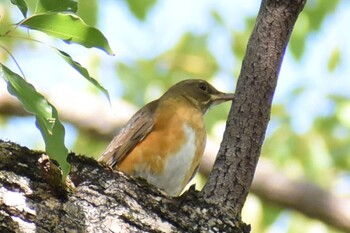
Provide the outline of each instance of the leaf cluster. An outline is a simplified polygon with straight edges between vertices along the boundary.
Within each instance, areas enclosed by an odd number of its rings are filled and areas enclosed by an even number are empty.
[[[11,3],[19,9],[24,18],[14,25],[8,26],[0,35],[0,39],[9,38],[16,38],[16,32],[22,28],[43,32],[49,36],[62,40],[69,44],[73,43],[81,45],[87,48],[96,48],[105,52],[110,55],[114,55],[105,36],[97,29],[86,24],[76,13],[78,9],[78,3],[73,0],[62,0],[58,1],[44,0],[11,0]],[[63,180],[67,176],[70,166],[66,159],[68,154],[68,150],[65,145],[64,139],[65,133],[64,126],[60,121],[56,108],[26,80],[20,66],[12,55],[10,50],[3,46],[0,47],[9,53],[14,60],[22,74],[22,76],[14,72],[2,63],[0,65],[3,77],[7,83],[9,92],[16,97],[23,105],[25,110],[35,115],[36,119],[36,124],[41,133],[45,143],[46,151],[50,158],[58,161],[63,173]],[[109,95],[106,89],[95,79],[91,77],[87,69],[82,66],[76,61],[66,52],[55,47],[51,46],[52,49],[88,81],[104,93],[109,101]],[[27,37],[25,39],[35,42],[41,42]]]

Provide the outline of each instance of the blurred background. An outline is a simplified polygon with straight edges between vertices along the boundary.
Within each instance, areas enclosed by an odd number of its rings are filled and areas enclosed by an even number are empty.
[[[38,32],[17,28],[12,37],[0,37],[0,45],[8,50],[16,60],[28,81],[55,105],[65,125],[67,147],[74,152],[98,157],[113,136],[134,112],[146,103],[158,97],[171,85],[181,80],[191,78],[202,78],[209,81],[220,91],[234,92],[247,42],[260,6],[260,1],[196,0],[191,1],[179,0],[90,0],[79,2],[78,14],[88,24],[100,29],[106,37],[115,55],[110,57],[98,49],[85,49],[78,45],[69,45]],[[271,118],[261,156],[261,171],[269,171],[263,183],[257,179],[247,200],[242,217],[245,222],[252,225],[252,232],[318,232],[350,232],[350,65],[350,33],[348,29],[350,20],[350,2],[346,0],[323,1],[319,0],[308,0],[304,11],[300,14],[284,58],[274,99]],[[24,112],[16,101],[7,93],[5,80],[0,79],[0,139],[13,141],[33,149],[44,149],[44,143],[35,125],[35,119]],[[200,175],[196,180],[198,189],[204,184],[206,175],[220,143],[230,105],[227,103],[212,109],[205,117],[209,136],[205,160]],[[81,77],[79,73],[69,66],[48,46],[53,45],[67,52],[77,61],[89,70],[91,76],[98,80],[109,92],[111,99],[111,106],[103,94]],[[19,10],[8,1],[0,1],[0,35],[4,32],[2,26],[19,22],[23,17]],[[4,49],[0,48],[0,61],[19,73],[14,61]],[[302,209],[292,202],[297,194],[311,204]],[[268,185],[283,177],[287,182],[280,181],[279,190]],[[329,215],[316,215],[323,204]],[[300,193],[282,196],[283,190],[294,190]],[[343,225],[333,220],[330,216],[343,220]],[[311,214],[308,208],[314,208],[316,214]],[[265,188],[269,192],[264,194],[260,190]],[[323,195],[329,197],[316,202]],[[315,192],[311,194],[307,192],[310,188]]]

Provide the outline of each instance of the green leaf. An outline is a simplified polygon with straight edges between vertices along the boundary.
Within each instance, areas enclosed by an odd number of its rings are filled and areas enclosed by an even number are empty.
[[[26,0],[27,3],[30,9],[30,11],[36,14],[40,13],[55,12],[72,12],[76,13],[78,9],[78,5],[77,1],[73,0]]]
[[[23,15],[25,17],[26,17],[28,9],[26,2],[23,0],[11,0],[11,3],[17,6]]]
[[[326,1],[320,0],[315,0],[310,4],[306,4],[306,6],[304,10],[303,11],[307,16],[309,18],[310,24],[310,28],[315,31],[319,30],[322,24],[328,15],[332,14],[340,4],[339,5],[339,0]]]
[[[126,2],[128,5],[130,10],[138,19],[143,20],[146,18],[147,14],[150,9],[157,1],[155,0],[141,0],[143,1],[137,0],[127,0]]]
[[[306,38],[308,35],[310,31],[310,18],[306,14],[302,12],[299,17],[294,28],[289,45],[289,48],[292,54],[296,60],[300,60],[303,56],[306,44]]]
[[[303,56],[306,45],[307,38],[311,33],[311,32],[320,30],[323,23],[327,16],[333,13],[339,4],[339,0],[327,1],[319,0],[315,0],[310,4],[306,4],[305,8],[299,16],[293,31],[291,39],[289,45],[290,50],[292,54],[296,60],[300,60]]]
[[[339,64],[341,60],[341,56],[339,47],[338,47],[334,49],[331,54],[328,61],[328,69],[330,72],[334,72],[337,67]]]
[[[89,48],[93,47],[101,49],[112,56],[113,53],[109,45],[107,40],[103,34],[97,29],[89,26],[84,23],[81,18],[73,14],[65,13],[48,13],[46,14],[35,15],[26,19],[20,23],[20,26],[26,27],[30,29],[38,30],[47,34],[63,40],[68,43],[77,43],[85,47]]]
[[[84,22],[91,26],[97,26],[98,16],[99,7],[101,7],[98,0],[90,0],[88,1],[79,1],[78,4],[78,10],[76,13],[78,16],[82,18]]]
[[[211,15],[217,24],[221,26],[225,26],[225,21],[217,10],[215,10],[215,9],[211,11]]]
[[[262,212],[263,210],[262,219],[262,224],[263,228],[267,228],[273,224],[278,218],[282,212],[282,209],[277,206],[267,204],[264,202],[262,202]]]
[[[59,120],[57,110],[46,100],[44,96],[37,92],[34,87],[20,76],[12,71],[4,65],[0,63],[4,76],[3,76],[6,81],[9,92],[16,97],[23,105],[26,111],[34,114],[36,118],[36,124],[42,135],[45,142],[46,152],[50,157],[58,162],[63,172],[63,180],[65,179],[70,170],[70,166],[66,159],[67,159],[68,151],[64,144],[65,128]]]
[[[91,83],[96,87],[102,92],[104,93],[110,103],[110,99],[108,91],[95,79],[91,77],[87,69],[82,66],[77,62],[73,60],[71,56],[65,52],[58,49],[57,50],[58,54],[70,65],[75,69],[84,77]]]

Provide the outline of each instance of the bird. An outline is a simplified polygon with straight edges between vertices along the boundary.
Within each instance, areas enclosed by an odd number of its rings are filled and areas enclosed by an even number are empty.
[[[204,116],[208,109],[213,106],[223,102],[233,100],[235,94],[224,93],[219,91],[206,81],[201,79],[188,79],[179,82],[171,87],[159,98],[148,103],[134,114],[116,137],[110,143],[100,157],[98,161],[113,169],[119,170],[134,177],[139,177],[144,179],[149,183],[164,191],[171,196],[179,196],[185,187],[197,172],[200,162],[204,152],[206,141],[206,131],[205,127]]]

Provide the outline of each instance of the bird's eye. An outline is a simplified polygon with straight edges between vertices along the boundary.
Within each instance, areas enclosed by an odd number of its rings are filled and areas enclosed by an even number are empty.
[[[207,91],[208,87],[204,82],[199,83],[199,86],[198,86],[201,90],[206,91]]]

